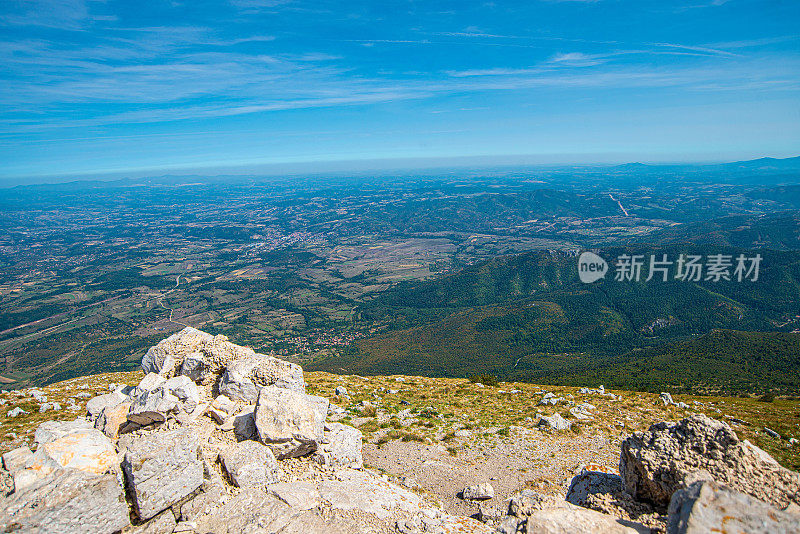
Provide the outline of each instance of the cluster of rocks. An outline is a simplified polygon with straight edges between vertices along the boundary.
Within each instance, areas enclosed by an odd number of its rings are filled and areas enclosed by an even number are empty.
[[[229,342],[226,338],[187,328],[152,347],[141,361],[146,375],[135,387],[112,384],[109,392],[90,399],[84,416],[71,421],[46,421],[35,432],[35,451],[24,446],[2,455],[0,514],[0,530],[25,532],[150,533],[191,532],[210,533],[356,533],[400,529],[404,532],[492,532],[475,519],[449,516],[408,489],[391,483],[386,476],[363,470],[361,432],[354,427],[327,420],[330,405],[326,398],[307,394],[301,367]]]
[[[395,480],[363,468],[361,431],[338,421],[346,412],[322,397],[308,394],[300,366],[230,343],[226,338],[187,328],[152,347],[143,358],[144,377],[135,387],[115,383],[86,403],[86,415],[71,421],[47,421],[36,429],[34,450],[24,446],[3,455],[0,473],[0,531],[117,533],[353,533],[398,531],[405,534],[651,532],[651,528],[671,534],[722,531],[765,532],[800,532],[800,475],[782,467],[764,451],[739,438],[726,423],[696,415],[675,423],[658,423],[622,442],[619,471],[595,465],[583,466],[571,481],[565,499],[524,490],[501,503],[495,503],[495,490],[489,482],[464,487],[461,498],[480,504],[477,519],[449,515],[424,498],[416,481],[407,477]],[[576,420],[591,419],[596,408],[588,402],[577,404],[568,396],[549,404],[566,403]],[[556,414],[541,418],[539,426],[554,430],[569,430],[571,422]],[[414,420],[410,408],[395,414],[400,425]],[[375,406],[364,400],[356,409],[375,416]],[[336,388],[336,398],[347,400],[350,395],[342,386]],[[587,392],[609,395],[601,388]]]
[[[686,409],[689,407],[686,403],[682,402],[675,403],[670,393],[665,392],[661,392],[659,396],[660,400],[663,402],[664,406],[675,406],[681,409]]]
[[[608,397],[612,399],[619,399],[618,395],[606,391],[603,385],[600,385],[597,389],[591,388],[583,387],[579,390],[579,394],[586,395],[594,394]]]
[[[26,388],[26,389],[7,391],[9,390],[0,390],[0,394],[4,397],[9,396],[16,397],[16,401],[29,400],[39,405],[33,409],[40,413],[44,413],[50,411],[59,412],[66,408],[60,402],[52,401],[48,401],[48,397],[44,392],[37,388]],[[15,406],[6,412],[7,418],[14,418],[29,414],[28,411],[19,406]],[[66,409],[75,411],[80,409],[73,398],[68,398]],[[0,407],[9,403],[9,398],[0,398]],[[15,400],[11,398],[11,403]]]
[[[711,532],[800,533],[800,474],[780,466],[771,456],[747,441],[740,441],[728,424],[697,414],[676,423],[659,423],[626,439],[622,445],[619,470],[593,464],[582,466],[571,481],[565,498],[524,490],[500,504],[491,503],[495,493],[488,482],[463,489],[462,498],[480,502],[478,518],[499,533],[510,534],[537,533],[588,533],[592,532],[694,534]]]

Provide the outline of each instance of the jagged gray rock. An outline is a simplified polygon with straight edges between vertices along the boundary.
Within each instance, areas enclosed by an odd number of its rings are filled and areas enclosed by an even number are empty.
[[[583,506],[587,497],[593,494],[614,494],[623,490],[623,486],[621,477],[615,474],[593,471],[583,470],[581,473],[573,478],[568,489],[565,499],[566,501],[576,505]]]
[[[165,422],[169,413],[175,411],[179,402],[179,398],[162,387],[159,388],[148,391],[143,391],[135,400],[129,410],[127,419],[132,422],[140,425],[145,426],[155,423],[161,423]]]
[[[193,352],[186,355],[181,366],[181,374],[188,377],[195,382],[201,382],[205,374],[205,366],[204,357],[201,352]]]
[[[240,441],[247,440],[258,440],[258,433],[255,422],[254,407],[250,406],[234,416],[233,417],[233,428],[236,439]]]
[[[259,390],[265,386],[271,386],[289,389],[301,393],[305,392],[305,383],[302,373],[302,368],[296,364],[284,361],[274,357],[253,352],[227,363],[225,372],[220,380],[219,391],[234,400],[247,403],[253,403],[257,401]]]
[[[666,507],[673,493],[683,486],[688,476],[699,471],[706,471],[716,481],[783,509],[791,502],[800,501],[800,475],[781,466],[765,452],[747,441],[741,441],[733,430],[726,424],[703,415],[696,415],[675,423],[664,422],[653,425],[645,432],[637,432],[623,442],[621,448],[620,471],[626,490],[635,498]]]
[[[281,470],[271,450],[263,444],[253,441],[242,441],[221,452],[219,456],[224,467],[234,484],[238,487],[262,487],[267,484],[276,483],[280,478]]]
[[[61,534],[75,532],[90,534],[109,534],[119,531],[129,525],[128,507],[121,486],[113,474],[95,475],[72,469],[61,469],[35,482],[25,490],[16,492],[4,499],[0,508],[0,528],[5,532],[36,532],[42,534]]]
[[[750,534],[797,534],[800,530],[800,516],[782,511],[773,506],[711,481],[699,481],[674,493],[670,502],[667,534],[703,534],[711,532],[746,532]]]
[[[187,413],[192,413],[199,403],[200,396],[196,384],[187,376],[180,375],[169,379],[163,384],[163,389],[168,391],[179,400],[178,408]]]
[[[189,428],[162,432],[153,432],[130,440],[125,451],[122,465],[127,485],[132,495],[136,512],[141,519],[148,519],[194,492],[203,482],[203,466],[200,456],[199,436]]]
[[[261,389],[255,411],[255,424],[261,441],[272,449],[277,459],[300,456],[316,451],[324,436],[324,421],[327,413],[328,399],[273,386],[266,386]]]

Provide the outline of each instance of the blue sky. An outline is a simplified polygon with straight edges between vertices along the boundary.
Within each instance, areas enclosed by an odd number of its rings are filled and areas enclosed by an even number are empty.
[[[6,0],[0,4],[0,178],[4,180],[138,173],[160,174],[196,170],[269,168],[270,164],[297,164],[324,171],[328,161],[408,159],[410,165],[436,158],[484,157],[488,161],[510,161],[510,154],[534,163],[638,161],[700,161],[800,155],[800,1],[756,0],[437,1],[383,0],[379,1],[233,0],[227,1]]]

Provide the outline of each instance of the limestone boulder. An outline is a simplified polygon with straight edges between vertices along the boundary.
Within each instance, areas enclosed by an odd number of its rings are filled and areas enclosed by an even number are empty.
[[[323,465],[334,467],[348,467],[358,469],[363,466],[362,448],[363,436],[362,432],[355,428],[338,422],[325,424],[324,439],[317,452]]]
[[[565,430],[569,430],[571,427],[571,423],[563,418],[560,414],[556,413],[551,416],[545,416],[541,418],[537,425],[538,426],[548,430],[554,430],[558,431]]]
[[[0,529],[4,532],[34,532],[42,534],[61,534],[75,532],[90,534],[110,534],[121,530],[130,524],[128,508],[123,491],[116,476],[112,474],[97,475],[73,469],[60,469],[37,481],[22,491],[17,491],[5,499],[0,507]]]
[[[142,363],[142,369],[147,373],[160,373],[168,377],[172,373],[164,373],[171,358],[175,363],[175,370],[197,382],[206,385],[211,384],[224,370],[228,362],[235,360],[242,357],[254,354],[252,349],[233,344],[223,335],[214,336],[191,327],[187,327],[150,348],[143,358]]]
[[[151,432],[130,440],[127,444],[122,465],[126,481],[137,515],[142,519],[149,519],[192,493],[203,484],[203,466],[200,454],[199,434],[191,429],[179,429],[163,432]]]
[[[232,482],[238,487],[262,487],[268,484],[279,482],[281,470],[272,452],[267,446],[255,441],[242,441],[221,452],[219,456],[222,463]]]
[[[196,382],[202,382],[205,375],[205,370],[206,368],[204,355],[200,352],[193,352],[186,355],[181,366],[181,375],[186,376]]]
[[[29,462],[33,458],[33,453],[27,445],[22,446],[7,452],[2,455],[3,466],[8,472],[13,473],[19,470],[24,469]]]
[[[93,474],[101,474],[117,471],[118,461],[113,443],[101,431],[92,428],[84,430],[77,430],[40,444],[28,463],[28,468],[41,476],[45,476],[56,470],[63,468],[75,469]]]
[[[146,426],[155,423],[161,423],[165,422],[169,414],[175,412],[178,406],[180,399],[164,387],[159,387],[155,389],[141,392],[131,406],[126,419],[141,426]]]
[[[162,387],[166,380],[164,377],[156,373],[148,373],[140,382],[137,386],[132,389],[129,396],[134,399],[142,394]]]
[[[235,437],[238,441],[249,440],[258,440],[258,433],[255,421],[254,406],[249,406],[251,407],[244,408],[243,411],[233,416],[233,428]]]
[[[88,416],[91,421],[95,421],[103,411],[107,408],[116,406],[130,399],[129,397],[120,393],[113,392],[102,395],[96,396],[88,401],[86,407]]]
[[[40,424],[37,428],[34,435],[34,441],[40,445],[62,437],[74,432],[80,432],[92,429],[94,425],[82,418],[78,418],[72,421],[46,421]]]
[[[100,414],[95,423],[95,428],[104,433],[109,439],[114,440],[118,438],[121,427],[127,420],[128,412],[133,403],[129,402],[124,402],[112,407],[107,406]]]
[[[186,413],[192,413],[198,405],[200,398],[200,394],[196,385],[193,380],[187,376],[180,375],[169,379],[163,384],[163,389],[178,398],[178,409]]]
[[[328,407],[328,399],[274,386],[266,386],[261,389],[255,411],[255,424],[260,440],[270,448],[278,459],[301,456],[316,451],[324,438],[324,422]]]
[[[579,506],[584,506],[588,497],[594,494],[615,494],[623,490],[622,478],[616,474],[585,469],[581,473],[572,479],[565,498],[566,501]]]
[[[670,502],[667,534],[703,534],[711,532],[746,532],[750,534],[795,534],[800,532],[800,516],[786,512],[728,487],[721,486],[712,481],[699,481],[675,492]]]
[[[707,473],[713,480],[782,509],[800,500],[800,474],[782,467],[767,453],[745,440],[740,440],[734,431],[724,422],[712,419],[704,415],[696,415],[675,423],[664,422],[653,425],[645,432],[637,432],[623,442],[621,447],[620,472],[625,488],[634,498],[665,507],[669,504],[673,493],[684,486],[688,477],[702,471]]]
[[[475,485],[468,486],[463,489],[461,493],[464,500],[486,500],[494,498],[495,492],[491,484],[487,482]]]
[[[301,393],[305,392],[305,383],[302,372],[302,368],[298,365],[267,355],[252,353],[228,362],[219,384],[219,392],[236,401],[247,403],[256,403],[260,387],[271,386],[289,389]]]

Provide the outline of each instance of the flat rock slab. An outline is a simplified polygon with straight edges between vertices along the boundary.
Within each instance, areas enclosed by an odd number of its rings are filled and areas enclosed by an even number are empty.
[[[88,534],[109,534],[119,531],[130,524],[127,505],[122,488],[114,474],[94,475],[72,469],[62,469],[39,480],[25,490],[14,493],[3,500],[0,509],[0,529],[4,532],[36,532],[42,534],[61,534],[77,532]]]
[[[471,518],[462,516],[443,515],[439,517],[429,517],[423,514],[420,514],[409,520],[401,521],[397,521],[397,530],[402,534],[495,534],[496,530],[481,522]]]
[[[268,485],[267,492],[275,496],[288,505],[297,510],[307,510],[315,508],[320,504],[320,494],[316,487],[312,484],[307,482],[295,482],[291,483],[283,482]]]
[[[336,472],[336,479],[327,479],[322,481],[319,486],[320,494],[323,500],[329,502],[334,509],[347,510],[359,510],[373,514],[380,518],[385,519],[398,510],[413,513],[419,512],[420,498],[417,494],[374,476],[366,472],[349,469],[343,469]]]
[[[83,431],[93,428],[91,423],[82,418],[79,418],[72,421],[46,421],[39,425],[36,430],[34,436],[35,442],[39,444],[47,443],[71,433]]]
[[[41,444],[30,460],[29,468],[42,476],[49,474],[55,470],[62,468],[70,468],[94,474],[101,474],[118,470],[118,459],[112,442],[102,432],[92,429],[75,431],[48,442]]]
[[[785,512],[742,493],[709,481],[692,483],[688,488],[676,491],[673,495],[669,509],[669,517],[667,529],[668,534],[702,534],[712,532],[746,532],[750,534],[796,534],[800,532],[800,516]]]
[[[122,465],[126,478],[126,482],[133,497],[135,509],[140,519],[149,519],[194,492],[203,482],[203,466],[200,456],[199,435],[190,429],[180,429],[166,432],[150,432],[131,440],[125,450]]]
[[[229,500],[222,506],[214,510],[212,514],[196,518],[197,527],[196,532],[213,532],[217,534],[239,534],[245,532],[250,534],[278,532],[285,527],[298,512],[276,497],[255,488],[244,488],[235,496]]]
[[[527,534],[642,534],[651,532],[649,528],[634,529],[617,521],[615,517],[565,503],[564,505],[554,508],[536,511],[527,518],[526,529]]]

